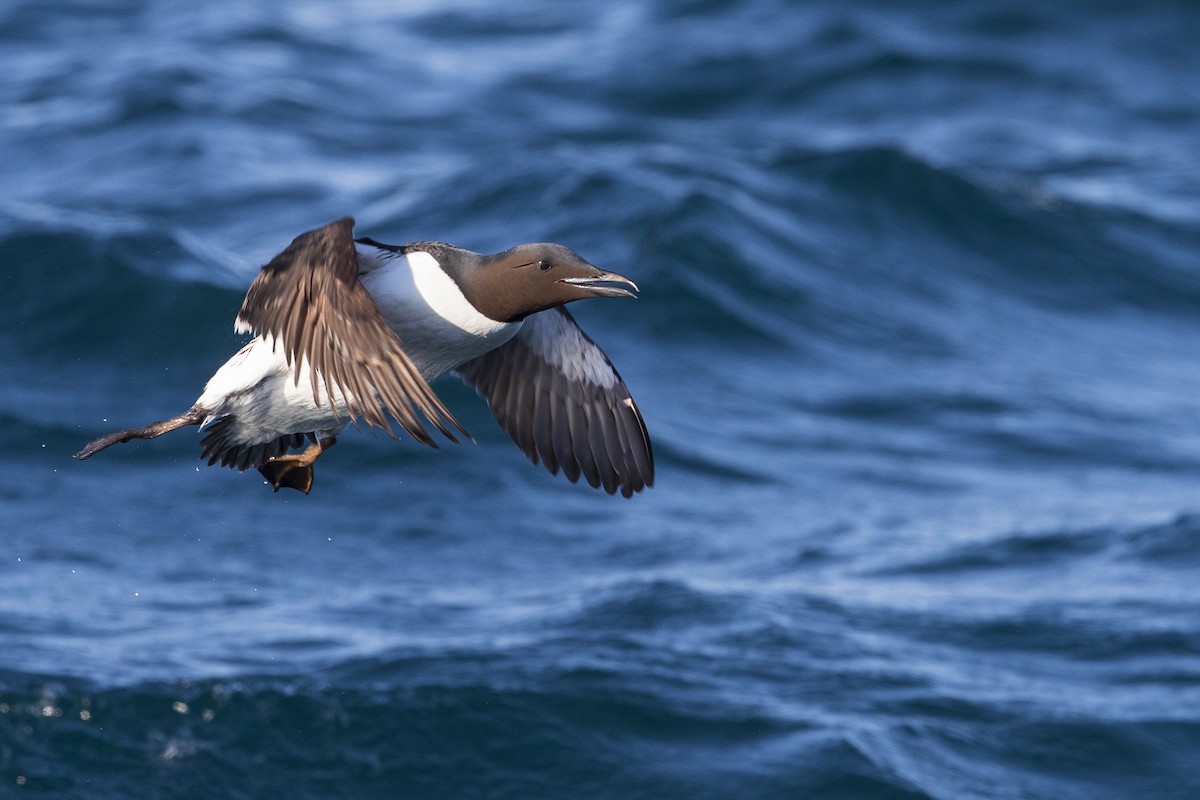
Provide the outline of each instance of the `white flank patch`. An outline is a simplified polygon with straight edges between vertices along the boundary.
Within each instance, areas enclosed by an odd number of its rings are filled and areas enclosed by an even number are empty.
[[[211,377],[197,402],[204,408],[215,409],[227,396],[241,392],[246,392],[259,384],[268,376],[280,370],[281,366],[286,367],[282,353],[275,353],[272,344],[259,336],[244,346],[233,356]]]
[[[211,412],[206,425],[214,424],[222,416],[232,415],[237,422],[230,439],[246,444],[257,444],[286,434],[316,432],[331,436],[345,427],[349,419],[345,395],[339,390],[334,390],[333,397],[339,407],[339,416],[335,417],[329,403],[329,392],[323,384],[319,387],[320,405],[314,403],[310,368],[307,359],[300,361],[298,382],[294,369],[288,366],[282,347],[276,347],[273,337],[256,337],[226,362],[210,379],[196,404]]]

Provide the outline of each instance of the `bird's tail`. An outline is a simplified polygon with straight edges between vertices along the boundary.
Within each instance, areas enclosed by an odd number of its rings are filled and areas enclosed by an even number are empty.
[[[208,415],[208,412],[194,405],[191,409],[175,417],[151,423],[143,427],[127,429],[106,435],[89,442],[83,449],[74,456],[77,460],[84,460],[116,443],[128,442],[133,439],[146,439],[155,438],[184,426],[201,424]]]

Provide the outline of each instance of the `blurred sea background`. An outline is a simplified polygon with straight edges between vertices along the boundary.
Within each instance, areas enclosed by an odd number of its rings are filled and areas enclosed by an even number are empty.
[[[1196,798],[1200,792],[1200,5],[1191,2],[633,2],[9,0],[0,6],[0,798]],[[479,443],[437,450],[351,433],[319,465],[313,494],[272,493],[257,475],[203,467],[193,431],[115,448],[84,464],[70,458],[90,437],[182,412],[241,341],[231,323],[255,271],[300,232],[346,214],[382,242],[442,239],[486,253],[537,240],[559,241],[642,285],[641,300],[579,303],[572,310],[621,371],[646,415],[658,462],[657,487],[626,502],[529,466],[472,392],[450,379],[436,387]]]

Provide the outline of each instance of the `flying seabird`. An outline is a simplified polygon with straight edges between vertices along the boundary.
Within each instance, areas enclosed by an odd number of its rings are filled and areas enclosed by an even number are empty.
[[[421,242],[395,246],[353,236],[354,219],[347,217],[301,235],[264,267],[250,287],[234,327],[255,337],[215,372],[193,407],[176,417],[109,434],[87,444],[75,457],[83,460],[116,443],[153,438],[185,426],[200,425],[203,459],[242,471],[255,466],[276,490],[286,487],[309,493],[313,480],[313,463],[351,422],[361,421],[396,437],[386,413],[417,441],[437,448],[421,417],[454,443],[457,432],[471,438],[429,386],[434,379],[453,370],[485,399],[498,422],[530,460],[575,482],[583,476],[591,486],[627,497],[653,484],[653,454],[645,422],[626,385],[601,349],[582,331],[563,305],[590,297],[635,297],[636,285],[627,277],[597,268],[566,247],[548,243],[523,244],[494,255],[483,255],[441,242]]]

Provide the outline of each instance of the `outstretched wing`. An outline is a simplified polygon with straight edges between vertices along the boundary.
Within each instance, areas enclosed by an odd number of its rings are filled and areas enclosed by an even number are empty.
[[[314,401],[319,405],[336,391],[344,395],[349,414],[395,435],[383,412],[389,413],[415,440],[436,447],[417,415],[417,410],[450,439],[458,442],[448,427],[452,426],[469,437],[432,390],[403,349],[401,341],[387,325],[369,292],[359,280],[357,256],[352,233],[355,220],[347,217],[301,235],[263,268],[250,288],[235,324],[238,331],[274,338],[276,346],[282,346],[298,385],[305,360],[311,372]],[[334,416],[338,414],[337,403],[330,403]]]
[[[541,459],[552,474],[561,469],[573,483],[583,474],[589,484],[613,494],[619,489],[625,498],[653,484],[653,455],[646,425],[626,386],[604,353],[579,327],[567,310],[560,307],[528,316],[516,336],[502,346],[456,368],[461,377],[486,400],[500,425],[535,464]]]

